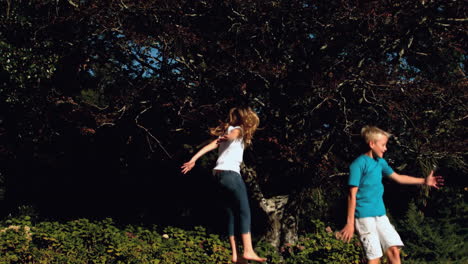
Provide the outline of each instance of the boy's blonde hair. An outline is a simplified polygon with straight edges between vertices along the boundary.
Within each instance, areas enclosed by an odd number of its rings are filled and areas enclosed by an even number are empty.
[[[217,136],[225,135],[224,134],[229,126],[240,126],[242,129],[242,135],[244,142],[247,146],[251,144],[253,136],[259,125],[259,118],[257,114],[249,107],[236,107],[230,109],[229,114],[229,121],[221,123],[219,126],[210,129],[210,134]]]
[[[377,141],[382,135],[388,137],[386,138],[390,138],[391,136],[391,134],[375,126],[371,126],[365,125],[361,130],[361,135],[364,139],[367,144],[368,144],[372,141]]]

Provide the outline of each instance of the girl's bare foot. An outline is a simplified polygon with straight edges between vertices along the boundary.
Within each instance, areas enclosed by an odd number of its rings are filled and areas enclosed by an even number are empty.
[[[239,259],[235,262],[232,263],[239,264],[249,264],[248,260],[244,259],[243,257],[239,257]]]
[[[243,258],[248,261],[249,260],[257,262],[264,262],[268,259],[260,257],[254,253],[250,253],[248,254],[244,253]]]

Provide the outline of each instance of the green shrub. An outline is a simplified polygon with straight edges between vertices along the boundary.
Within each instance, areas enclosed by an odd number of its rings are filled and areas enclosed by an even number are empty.
[[[34,242],[36,249],[34,253],[34,258],[38,260],[46,260],[51,263],[150,263],[152,253],[150,245],[136,235],[124,230],[117,229],[110,218],[102,221],[93,223],[85,219],[81,219],[62,224],[55,222],[46,222],[40,223],[35,227]],[[159,236],[155,231],[152,236]]]
[[[169,264],[226,263],[230,258],[231,253],[227,239],[221,240],[219,236],[207,232],[205,228],[197,227],[192,230],[186,230],[174,227],[167,227],[160,233],[155,228],[151,229],[133,226],[118,228],[111,219],[94,222],[84,219],[75,220],[64,223],[54,222],[41,222],[32,226],[29,218],[19,218],[6,220],[0,227],[4,231],[0,233],[0,263],[103,263],[136,263]],[[269,263],[357,263],[359,259],[359,246],[353,243],[346,244],[334,238],[333,234],[325,230],[325,225],[319,221],[314,221],[315,232],[302,237],[297,245],[285,245],[282,256],[270,245],[261,241],[256,244],[256,251],[261,255],[267,257]]]
[[[468,263],[468,247],[465,242],[467,238],[466,231],[459,224],[455,223],[449,218],[442,218],[434,219],[430,217],[426,217],[417,207],[413,201],[409,206],[405,218],[399,221],[398,230],[402,237],[405,244],[404,250],[405,252],[405,263]]]
[[[277,249],[270,244],[264,241],[260,241],[256,243],[255,244],[255,250],[256,252],[259,256],[267,258],[267,263],[272,264],[276,264],[283,263],[282,258]]]
[[[149,229],[141,227],[129,226],[119,229],[110,218],[95,223],[83,218],[65,223],[51,222],[41,222],[32,227],[29,221],[22,219],[10,219],[0,225],[0,241],[0,263],[42,263],[46,264],[79,263],[127,263],[169,264],[224,263],[230,259],[230,252],[227,241],[221,241],[218,235],[208,234],[204,228],[198,226],[193,230],[184,230],[179,228],[169,227],[165,228],[162,236],[155,228]]]
[[[28,226],[22,226],[12,225],[7,227],[0,229],[0,248],[1,263],[13,263],[23,259],[30,259],[29,249],[31,242],[31,235],[30,230]]]
[[[179,228],[171,227],[166,227],[164,231],[163,237],[165,237],[158,253],[157,258],[161,260],[161,263],[174,264],[205,263],[224,263],[230,259],[230,253],[227,242],[222,242],[217,235],[207,233],[205,228],[201,227],[195,227],[195,229],[191,231],[187,231]]]
[[[13,263],[17,262],[21,260],[27,260],[31,258],[30,254],[31,238],[32,240],[31,230],[30,225],[31,227],[30,217],[24,217],[13,219],[9,219],[5,221],[0,226],[0,263]]]
[[[334,263],[338,264],[349,263],[349,264],[354,263],[358,264],[363,258],[362,250],[359,241],[355,238],[349,243],[345,243],[335,237],[330,228],[326,228],[324,223],[318,220],[312,220],[311,223],[313,232],[299,238],[299,242],[293,245],[289,244],[285,245],[281,248],[281,252],[284,258],[285,263],[290,264],[297,264],[301,263],[308,264],[315,264]]]

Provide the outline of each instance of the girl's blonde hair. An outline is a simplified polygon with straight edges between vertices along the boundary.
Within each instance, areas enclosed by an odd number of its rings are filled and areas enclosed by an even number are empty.
[[[364,139],[367,144],[371,142],[371,141],[375,141],[374,142],[379,139],[382,135],[388,137],[386,138],[390,138],[391,136],[391,134],[375,126],[369,126],[365,125],[361,130],[361,135]]]
[[[242,129],[242,135],[245,146],[251,145],[253,136],[259,125],[259,118],[257,114],[249,107],[235,107],[230,109],[229,114],[229,121],[221,123],[219,126],[210,129],[210,134],[217,136],[225,135],[224,134],[229,126],[240,126]]]

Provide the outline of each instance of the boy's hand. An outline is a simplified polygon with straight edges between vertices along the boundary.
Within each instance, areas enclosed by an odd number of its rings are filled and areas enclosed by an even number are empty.
[[[425,178],[425,185],[439,189],[439,187],[443,186],[444,184],[444,180],[442,176],[433,176],[434,171],[432,170],[430,174]]]
[[[350,242],[354,234],[354,225],[350,224],[346,224],[344,228],[337,234],[338,238],[345,242]]]
[[[181,166],[182,170],[181,172],[184,174],[185,174],[191,170],[195,165],[195,161],[190,161],[185,163]]]

